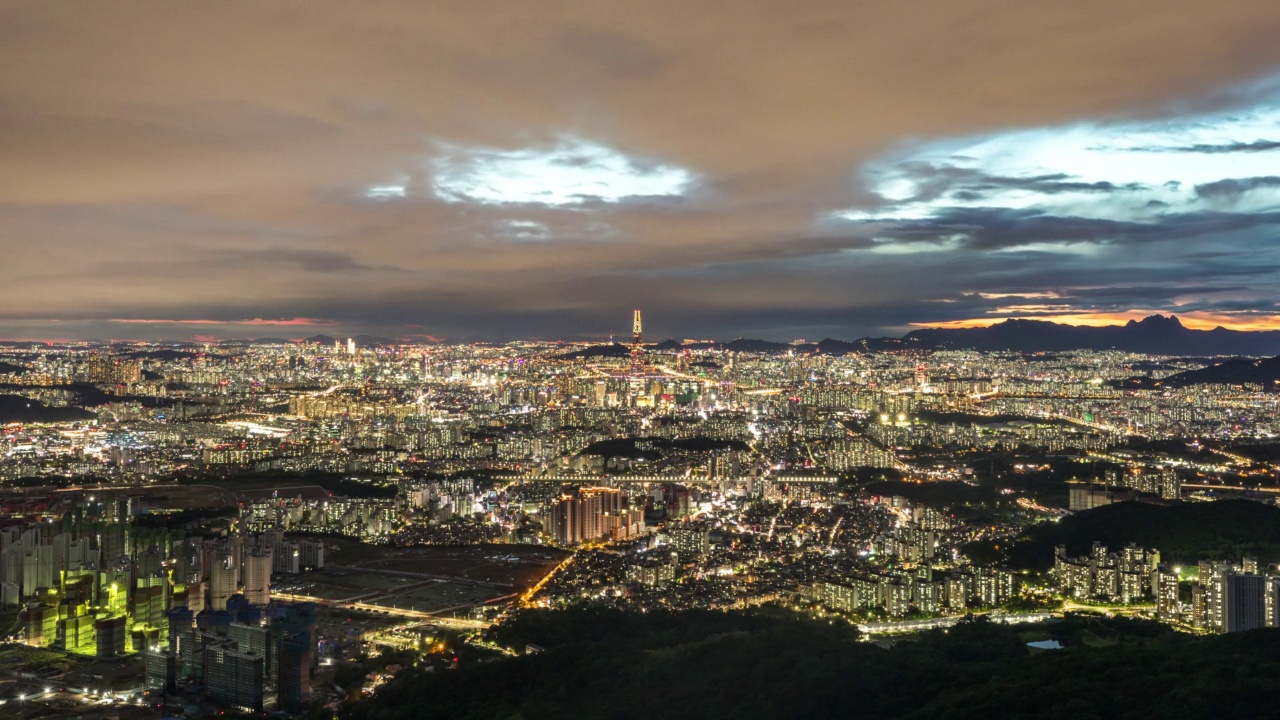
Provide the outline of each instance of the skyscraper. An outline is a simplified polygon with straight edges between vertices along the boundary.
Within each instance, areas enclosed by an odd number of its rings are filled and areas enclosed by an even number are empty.
[[[630,374],[633,380],[641,378],[644,373],[644,351],[642,347],[642,324],[641,311],[637,308],[634,312],[632,341],[630,351]]]

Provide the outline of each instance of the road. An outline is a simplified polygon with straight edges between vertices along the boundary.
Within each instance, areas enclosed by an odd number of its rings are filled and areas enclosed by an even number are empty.
[[[951,616],[946,617],[863,624],[857,626],[860,632],[867,636],[900,633],[906,633],[954,626],[966,616]],[[1061,613],[1016,613],[1012,614],[989,612],[980,614],[995,622],[1010,623],[1019,623],[1042,622],[1061,615]]]
[[[522,605],[529,605],[534,597],[550,580],[556,573],[562,570],[574,561],[574,555],[569,555],[559,564],[553,568],[541,579],[521,596],[520,601]]]
[[[1100,612],[1111,615],[1135,615],[1147,611],[1154,612],[1156,608],[1155,604],[1135,605],[1102,605],[1082,604],[1067,600],[1062,607],[1062,612]]]
[[[1014,623],[1042,622],[1053,618],[1060,618],[1067,612],[1098,612],[1110,615],[1136,615],[1145,611],[1154,613],[1155,605],[1091,605],[1066,601],[1061,610],[1035,613],[1004,613],[991,611],[974,614],[987,616],[993,622]],[[949,616],[945,617],[863,624],[858,625],[859,631],[868,636],[898,633],[916,632],[930,629],[952,627],[965,616]]]
[[[238,508],[239,504],[234,492],[224,487],[215,485],[200,484],[158,483],[156,484],[100,485],[77,485],[54,489],[54,492],[60,494],[68,493],[101,491],[105,492],[124,493],[131,491],[151,491],[167,488],[197,488],[215,491],[221,498],[225,507]]]
[[[0,636],[0,640],[6,640],[12,636],[16,636],[16,635],[22,626],[23,620],[27,612],[27,608],[24,606],[19,611],[12,626]]]
[[[309,602],[326,607],[356,610],[397,617],[429,621],[433,624],[450,628],[471,630],[488,628],[492,623],[482,621],[436,615],[431,613],[403,608],[398,608],[355,601],[336,601],[304,595],[279,592],[272,592],[272,597],[287,600],[291,602]]]
[[[41,681],[21,680],[18,685],[27,691],[10,700],[0,700],[0,717],[9,718],[43,717],[47,716],[68,717],[73,714],[77,717],[98,717],[108,713],[115,717],[131,706],[137,707],[144,704],[136,691],[114,692],[88,692],[87,688],[62,686]],[[70,703],[65,707],[59,707],[50,703]]]

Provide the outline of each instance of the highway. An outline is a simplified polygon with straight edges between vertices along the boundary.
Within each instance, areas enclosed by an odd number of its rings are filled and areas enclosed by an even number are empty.
[[[1244,491],[1258,492],[1276,494],[1280,494],[1280,488],[1274,487],[1230,485],[1220,484],[1191,483],[1184,483],[1180,486],[1185,489],[1221,490]]]
[[[1145,611],[1152,612],[1156,609],[1154,604],[1140,605],[1091,605],[1066,601],[1061,609],[1049,612],[1027,613],[1008,613],[996,612],[974,613],[978,615],[984,615],[993,621],[1011,624],[1041,622],[1054,618],[1060,618],[1067,612],[1098,612],[1110,615],[1136,615]],[[966,616],[949,616],[936,618],[859,624],[857,629],[867,636],[913,632],[953,626]]]

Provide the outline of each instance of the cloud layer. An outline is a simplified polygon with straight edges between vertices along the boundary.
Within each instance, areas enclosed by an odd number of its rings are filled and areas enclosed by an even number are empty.
[[[981,0],[916,7],[889,3],[743,3],[730,16],[710,4],[667,2],[601,3],[568,11],[556,3],[524,3],[499,12],[465,3],[314,3],[305,14],[277,5],[226,3],[173,7],[123,0],[107,7],[19,1],[0,10],[0,337],[159,337],[297,335],[313,324],[332,332],[461,337],[599,337],[626,326],[631,307],[643,307],[653,335],[843,337],[894,332],[918,323],[987,320],[1016,315],[1103,318],[1156,310],[1250,326],[1274,323],[1280,210],[1280,16],[1271,2],[1242,0],[1229,11],[1190,0],[1051,4]]]

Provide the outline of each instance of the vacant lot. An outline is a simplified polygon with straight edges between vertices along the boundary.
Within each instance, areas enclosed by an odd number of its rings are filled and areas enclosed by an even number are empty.
[[[325,542],[325,565],[335,568],[384,571],[390,573],[403,573],[418,579],[458,579],[521,590],[533,584],[567,555],[566,551],[540,546],[505,544],[446,547],[412,547],[408,548],[368,544],[349,539],[324,536],[310,536]]]

